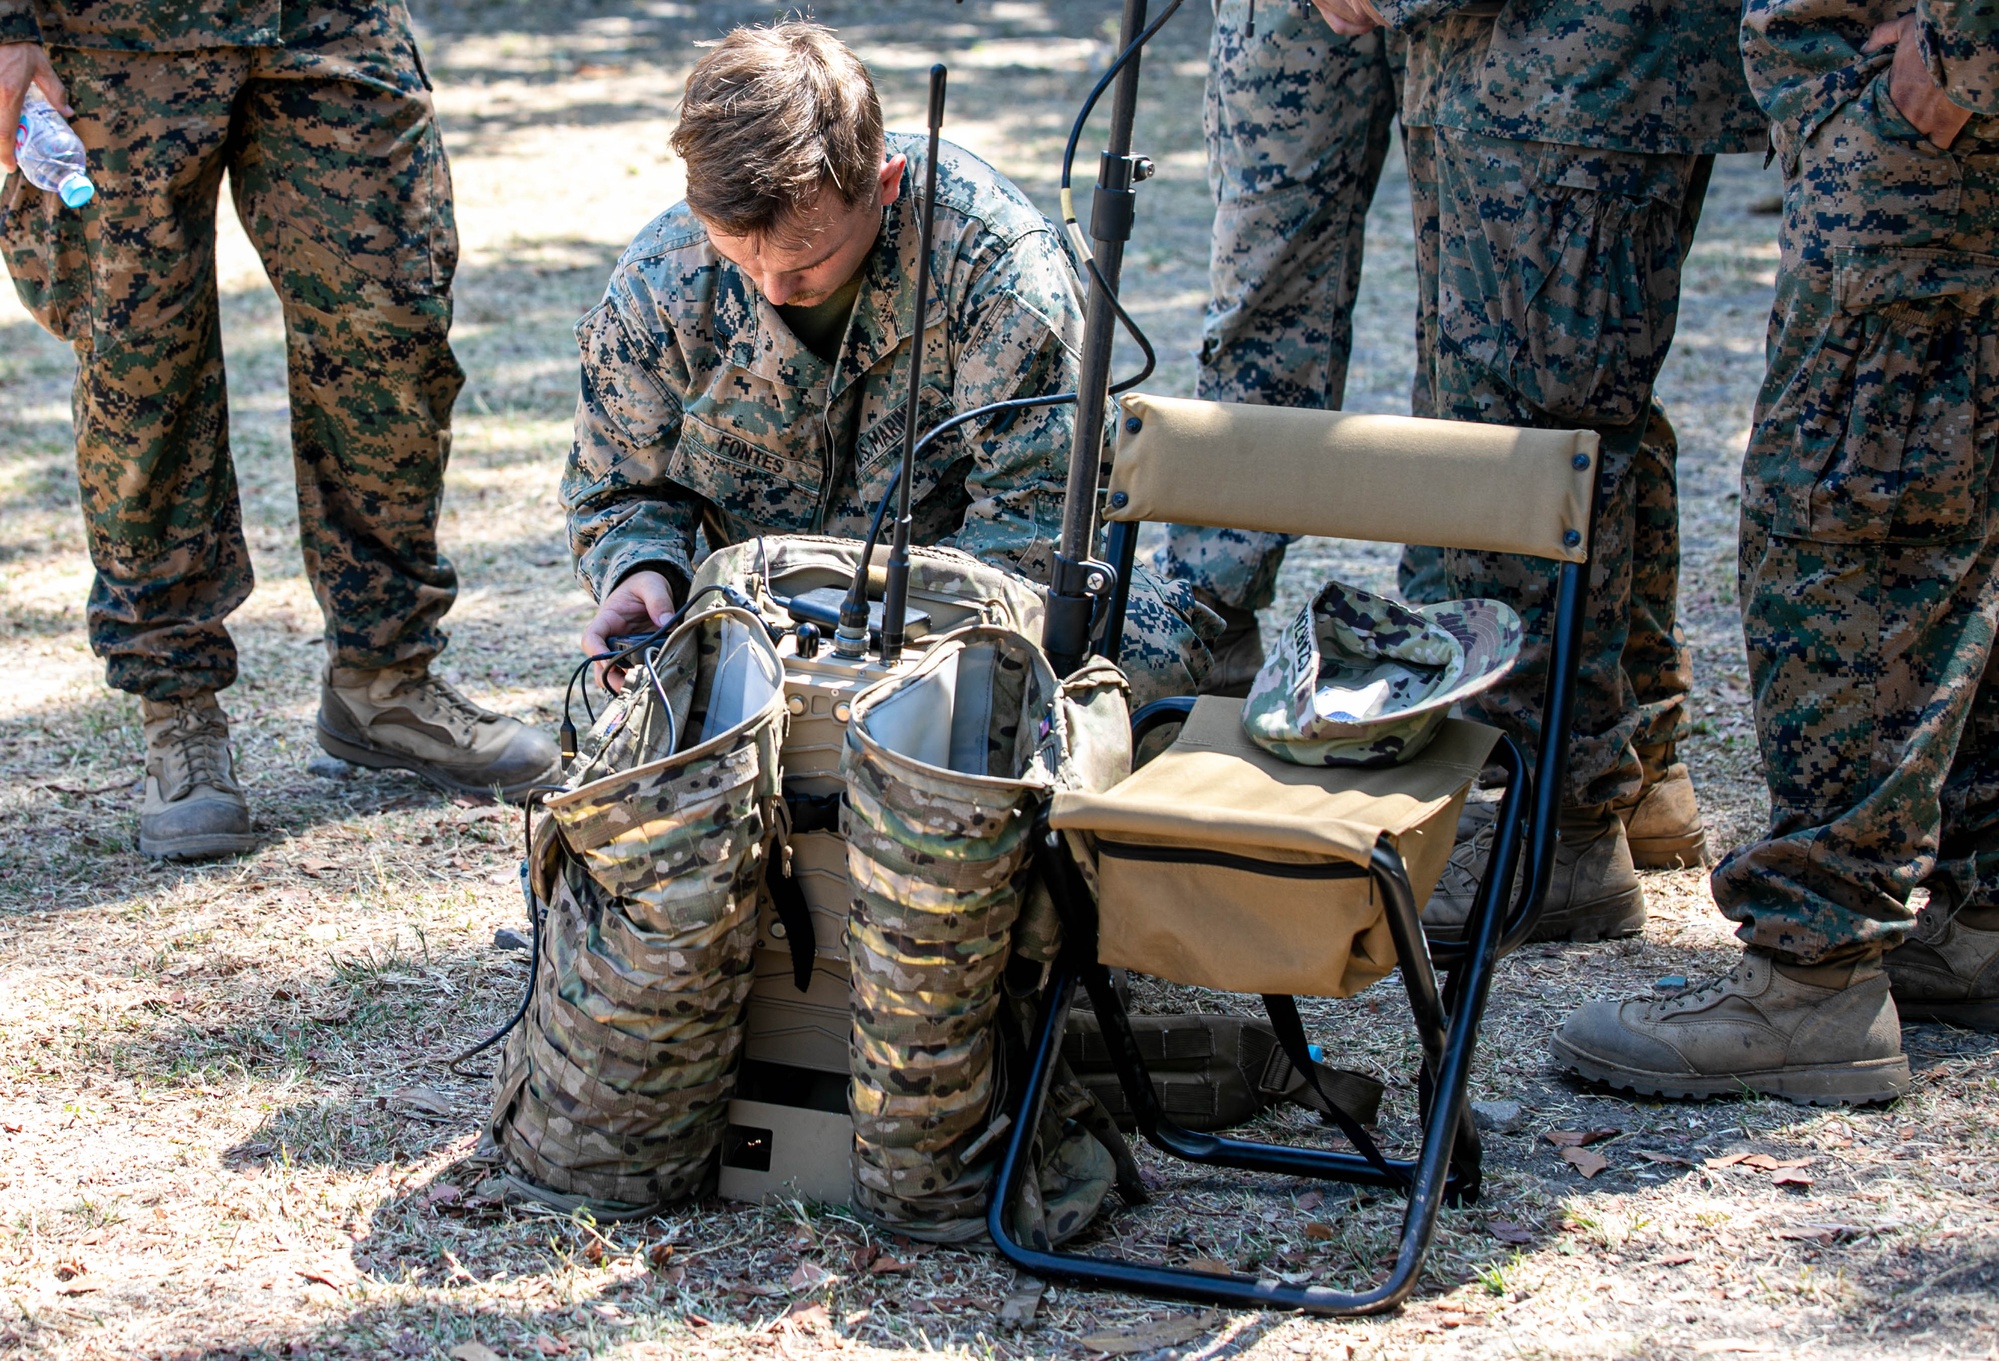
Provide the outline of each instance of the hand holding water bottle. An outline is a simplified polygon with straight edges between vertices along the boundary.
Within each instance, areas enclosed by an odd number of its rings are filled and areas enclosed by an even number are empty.
[[[0,128],[14,127],[14,137],[0,136],[0,171],[17,169],[17,155],[28,163],[23,167],[31,183],[60,194],[67,205],[78,208],[95,193],[87,178],[83,147],[62,117],[72,112],[61,81],[55,74],[42,47],[31,43],[0,44]]]

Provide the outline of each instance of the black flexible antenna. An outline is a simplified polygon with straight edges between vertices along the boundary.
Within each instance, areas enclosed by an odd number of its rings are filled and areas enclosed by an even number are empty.
[[[931,69],[927,187],[920,220],[921,249],[919,255],[908,408],[905,414],[905,449],[889,489],[896,497],[898,513],[889,569],[890,582],[895,583],[897,555],[901,562],[899,590],[893,583],[885,591],[882,638],[885,659],[892,661],[901,652],[906,614],[910,500],[924,330],[927,322],[930,251],[934,225],[937,151],[942,114],[946,68],[940,63]],[[867,596],[872,557],[880,522],[879,512],[865,543],[839,615],[833,639],[834,654],[851,659],[865,657],[870,633],[870,614]],[[895,610],[895,640],[893,654],[887,649],[890,608]]]
[[[941,62],[930,69],[927,157],[914,316],[914,333],[909,368],[909,388],[893,538],[887,564],[880,655],[883,665],[893,665],[900,657],[904,644],[910,559],[912,489],[917,439],[932,246],[934,233],[940,133],[945,101],[947,69]]]
[[[930,67],[930,158],[924,167],[924,245],[916,258],[916,339],[910,348],[910,406],[902,424],[902,486],[896,487],[896,535],[888,551],[888,588],[882,592],[882,666],[895,666],[902,656],[902,636],[910,611],[910,484],[916,481],[916,422],[924,387],[924,331],[930,310],[930,243],[938,227],[938,132],[944,128],[944,61]]]

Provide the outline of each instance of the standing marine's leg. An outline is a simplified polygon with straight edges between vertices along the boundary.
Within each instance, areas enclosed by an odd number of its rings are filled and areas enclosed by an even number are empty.
[[[72,93],[75,127],[91,152],[97,200],[78,212],[13,176],[5,229],[10,265],[23,300],[49,330],[72,344],[78,361],[73,403],[79,484],[95,573],[88,610],[89,637],[113,687],[161,702],[224,689],[236,679],[236,655],[222,621],[249,596],[252,580],[231,461],[214,261],[215,215],[232,105],[245,66],[239,54],[224,51],[172,55],[56,49],[51,57]]]
[[[1704,861],[1706,840],[1690,774],[1676,752],[1689,727],[1685,704],[1692,685],[1692,659],[1677,614],[1680,553],[1676,434],[1663,407],[1655,397],[1633,470],[1633,528],[1631,605],[1623,664],[1638,706],[1640,724],[1632,742],[1643,769],[1640,793],[1617,804],[1637,868],[1668,868],[1699,865]],[[1714,160],[1704,155],[1695,160],[1694,177],[1682,208],[1682,252],[1691,248]]]
[[[309,25],[287,10],[285,47],[259,51],[243,101],[231,177],[239,214],[284,305],[301,530],[305,563],[326,619],[330,656],[319,718],[320,743],[337,756],[368,766],[411,769],[447,789],[520,795],[549,774],[557,755],[548,736],[470,703],[427,670],[446,638],[438,622],[454,600],[457,575],[436,544],[452,407],[464,379],[447,340],[457,247],[448,168],[414,41],[400,17],[385,23],[380,12],[312,11]]]
[[[1686,1096],[1748,1088],[1815,1102],[1887,1100],[1909,1089],[1896,1003],[1974,1023],[1999,1021],[1999,803],[1986,736],[1998,698],[1989,681],[1999,620],[1999,545],[1989,506],[1999,405],[1999,281],[1989,263],[1999,242],[1999,140],[1976,122],[1943,154],[1893,108],[1885,70],[1796,153],[1786,168],[1786,217],[1767,372],[1744,470],[1740,589],[1760,745],[1773,808],[1766,836],[1731,853],[1713,873],[1714,896],[1747,948],[1736,970],[1672,1003],[1593,1004],[1569,1019],[1553,1044],[1557,1060],[1589,1076],[1643,1092]],[[1927,883],[1932,895],[1916,940],[1909,944],[1912,890]]]
[[[74,348],[78,363],[73,402],[79,488],[94,577],[86,616],[93,650],[106,661],[108,683],[140,697],[146,743],[146,775],[139,844],[143,854],[194,860],[249,850],[254,842],[215,692],[234,683],[237,657],[223,621],[251,593],[252,577],[231,461],[214,261],[215,215],[233,103],[247,65],[237,51],[157,54],[58,48],[50,54],[76,108],[72,123],[89,150],[98,198],[79,212],[12,176],[0,229],[18,292],[40,322]]]
[[[1205,116],[1211,187],[1218,202],[1211,253],[1211,297],[1203,327],[1199,394],[1203,399],[1333,409],[1341,403],[1351,345],[1351,313],[1361,271],[1365,219],[1385,157],[1395,97],[1381,35],[1341,38],[1308,5],[1262,6],[1249,29],[1250,0],[1223,0],[1213,29]],[[1216,663],[1207,685],[1223,692],[1245,688],[1262,660],[1255,611],[1269,604],[1288,539],[1280,535],[1170,525],[1158,566],[1163,575],[1188,580],[1230,626],[1214,648]]]
[[[1434,401],[1441,417],[1546,428],[1589,428],[1600,433],[1599,505],[1590,554],[1586,624],[1565,790],[1562,841],[1541,930],[1545,936],[1587,939],[1636,931],[1644,921],[1643,899],[1614,801],[1639,794],[1642,770],[1633,746],[1640,716],[1623,663],[1632,606],[1637,462],[1652,406],[1652,389],[1676,322],[1687,194],[1694,185],[1698,157],[1620,152],[1497,139],[1440,127],[1435,133],[1440,225]],[[1446,555],[1452,595],[1504,599],[1521,613],[1527,634],[1520,661],[1504,681],[1469,707],[1531,749],[1538,745],[1556,566],[1538,559],[1452,549]],[[1488,837],[1463,844],[1427,918],[1443,926],[1460,919],[1470,903],[1462,882],[1479,868]]]

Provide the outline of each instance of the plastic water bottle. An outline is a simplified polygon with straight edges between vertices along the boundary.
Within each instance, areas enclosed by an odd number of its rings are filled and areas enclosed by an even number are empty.
[[[15,151],[19,168],[29,182],[39,188],[56,193],[68,208],[80,208],[91,201],[96,191],[87,173],[86,150],[73,130],[37,89],[28,89],[15,136]]]

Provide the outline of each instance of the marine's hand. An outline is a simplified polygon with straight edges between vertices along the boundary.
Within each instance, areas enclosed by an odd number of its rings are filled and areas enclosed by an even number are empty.
[[[1344,36],[1360,36],[1386,24],[1371,0],[1312,0],[1313,5],[1335,32]]]
[[[1912,14],[1876,26],[1862,50],[1870,54],[1892,46],[1895,50],[1889,78],[1889,91],[1893,102],[1906,120],[1939,148],[1948,148],[1971,117],[1971,112],[1950,101],[1935,82],[1921,54],[1916,17]]]
[[[14,150],[14,131],[19,123],[22,104],[31,85],[39,87],[47,101],[67,118],[73,114],[62,83],[53,70],[44,48],[36,43],[15,42],[0,45],[0,130],[0,169],[10,173],[17,168]]]
[[[666,577],[655,571],[641,570],[630,573],[603,597],[598,611],[583,633],[582,644],[586,656],[595,656],[611,651],[610,639],[619,636],[647,632],[666,622],[674,613],[675,603],[672,588]],[[596,667],[597,678],[615,691],[622,688],[624,668],[610,669],[610,664],[599,662]]]

